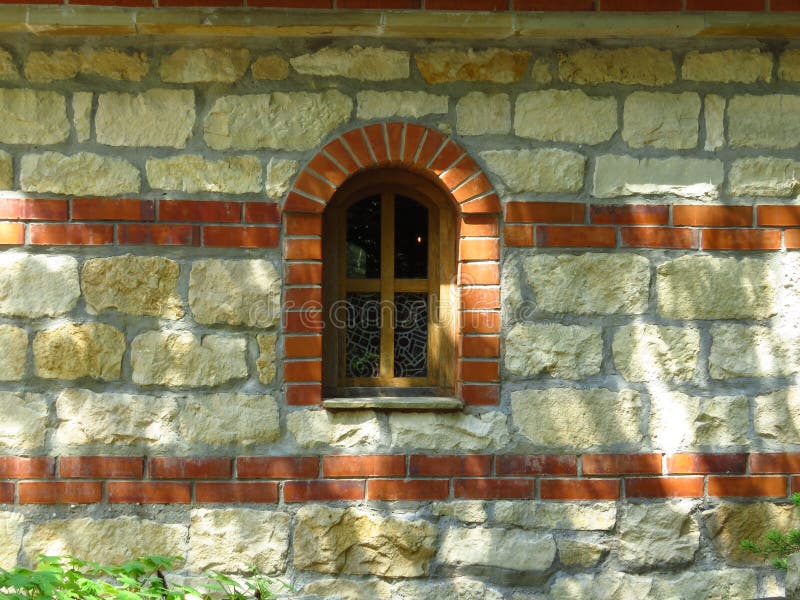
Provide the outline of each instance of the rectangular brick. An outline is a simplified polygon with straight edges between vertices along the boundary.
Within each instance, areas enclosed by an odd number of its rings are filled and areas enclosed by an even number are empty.
[[[617,500],[620,496],[620,480],[616,479],[542,479],[540,493],[542,500]]]
[[[800,226],[800,206],[764,205],[759,205],[757,208],[757,224],[760,226],[782,226],[795,227]]]
[[[500,337],[496,335],[480,335],[478,336],[466,336],[462,337],[461,356],[468,358],[492,358],[500,356]]]
[[[470,156],[465,153],[458,161],[458,162],[440,176],[440,181],[449,189],[453,190],[463,184],[466,185],[467,180],[479,176],[480,168]],[[472,193],[471,195],[461,195],[462,199],[466,199],[476,194]],[[491,190],[491,183],[488,188],[484,185],[480,186],[486,191]]]
[[[785,497],[787,493],[787,477],[779,476],[712,476],[708,477],[708,495],[715,497]]]
[[[195,486],[195,500],[199,503],[278,503],[278,482],[197,482]]]
[[[203,226],[202,232],[203,245],[211,247],[258,248],[278,248],[279,227],[248,227],[226,226]]]
[[[69,205],[67,200],[43,199],[17,198],[0,198],[0,219],[7,220],[33,220],[64,221],[68,219],[69,213]]]
[[[335,188],[329,183],[313,175],[309,171],[305,170],[299,174],[294,183],[293,189],[301,193],[305,196],[318,199],[325,202],[329,201],[335,192]]]
[[[465,384],[459,383],[459,396],[466,405],[475,406],[480,406],[497,405],[500,401],[500,392],[499,385],[495,384]]]
[[[319,286],[307,286],[303,287],[290,287],[285,289],[284,304],[284,308],[288,310],[301,308],[313,310],[318,310],[322,308],[322,288]]]
[[[528,247],[533,246],[534,240],[534,229],[532,225],[505,225],[503,229],[503,241],[506,246],[517,247]]]
[[[284,358],[310,358],[321,357],[322,353],[322,335],[289,335],[284,337]]]
[[[284,245],[284,258],[288,260],[322,260],[322,238],[308,239],[302,238],[300,239],[290,238],[285,240]]]
[[[493,187],[489,179],[482,172],[462,184],[452,191],[452,196],[459,204],[466,203],[472,199],[476,199],[479,197],[484,197],[488,194],[492,193]],[[490,210],[477,211],[473,209],[469,212],[494,212]]]
[[[304,310],[300,311],[284,312],[283,319],[284,331],[288,333],[310,333],[321,332],[323,329],[323,312],[319,310]]]
[[[455,10],[498,11],[503,11],[507,10],[508,4],[508,0],[425,0],[425,9],[432,10]]]
[[[501,328],[501,315],[499,311],[461,311],[461,334],[488,334],[499,333]]]
[[[800,473],[800,453],[752,453],[749,458],[751,473]]]
[[[460,207],[462,214],[500,213],[502,209],[499,197],[496,193],[492,193],[460,203]]]
[[[744,473],[746,469],[747,455],[743,453],[729,454],[680,453],[667,456],[667,471],[671,474],[707,474]]]
[[[461,360],[459,363],[459,379],[472,382],[490,382],[499,381],[499,364],[497,360]]]
[[[322,213],[325,208],[326,204],[323,200],[308,198],[293,190],[288,193],[284,206],[284,212],[290,213],[294,212],[305,213]]]
[[[781,11],[800,11],[800,0],[770,0],[770,10],[774,12]]]
[[[749,206],[709,206],[687,205],[674,205],[673,210],[673,225],[702,226],[715,227],[719,226],[732,227],[752,227],[753,208]]]
[[[310,8],[313,9],[327,9],[332,8],[332,0],[247,0],[248,7],[258,7],[304,9]]]
[[[173,482],[146,482],[110,481],[107,484],[107,497],[109,503],[143,503],[166,504],[187,504],[191,502],[191,484],[187,482],[183,483]]]
[[[661,454],[592,454],[582,456],[582,465],[583,473],[589,475],[648,474],[661,474],[662,470],[661,463]]]
[[[283,484],[283,500],[288,503],[314,501],[350,501],[363,500],[365,496],[365,480],[314,480],[310,481],[290,481]]]
[[[414,501],[444,500],[449,497],[449,481],[432,479],[419,480],[397,479],[369,479],[367,483],[366,500],[403,501],[403,500]]]
[[[286,390],[285,397],[287,405],[294,406],[304,406],[317,405],[322,402],[322,385],[318,383],[316,384],[291,384],[286,386]]]
[[[535,495],[535,479],[503,478],[476,478],[474,479],[453,479],[454,498],[479,499],[533,499]]]
[[[779,250],[781,245],[781,236],[779,230],[727,229],[702,229],[702,248],[718,250]]]
[[[55,462],[53,458],[47,457],[21,457],[5,456],[0,458],[0,478],[7,479],[48,479],[54,477],[55,473]]]
[[[796,249],[800,248],[800,229],[787,229],[784,233],[784,241],[786,249]]]
[[[231,479],[233,472],[231,459],[227,458],[206,457],[198,458],[158,457],[154,457],[149,459],[149,474],[152,479]]]
[[[142,479],[144,471],[144,459],[140,457],[85,456],[63,456],[58,459],[59,463],[59,477],[64,478],[111,479]]]
[[[691,11],[764,11],[764,0],[686,0],[686,10]]]
[[[490,237],[497,236],[499,232],[498,218],[492,215],[468,214],[470,215],[462,215],[460,223],[460,230],[459,235],[462,237]]]
[[[616,247],[616,231],[614,227],[596,226],[541,226],[537,225],[535,231],[535,242],[537,247]]]
[[[461,308],[465,310],[475,310],[500,309],[500,287],[466,287],[461,289],[460,297],[461,301]]]
[[[464,238],[460,241],[459,250],[459,258],[463,261],[474,261],[499,260],[499,238]]]
[[[512,201],[505,204],[506,216],[506,223],[563,223],[580,224],[585,222],[586,204],[579,203],[534,202]]]
[[[682,7],[682,0],[598,0],[598,9],[604,11],[634,11],[645,12],[668,11],[679,11]]]
[[[499,284],[499,266],[496,261],[491,263],[466,263],[461,265],[460,272],[459,283],[464,286],[473,285],[494,285]]]
[[[314,263],[290,263],[286,265],[286,279],[285,284],[289,285],[318,284],[322,284],[322,263],[316,262]]]
[[[238,479],[310,479],[318,476],[319,470],[319,457],[240,457],[236,459]]]
[[[244,204],[244,223],[274,224],[280,224],[281,218],[279,204],[272,202],[249,202]]]
[[[72,220],[151,221],[155,221],[155,203],[151,200],[83,198],[74,198],[72,202]]]
[[[107,245],[113,243],[114,231],[113,225],[87,224],[71,224],[33,223],[29,225],[30,237],[30,243],[36,245]]]
[[[577,457],[573,455],[498,455],[496,459],[496,475],[540,475],[544,474],[555,475],[577,475]]]
[[[208,223],[240,223],[242,219],[242,204],[238,202],[179,200],[160,200],[158,206],[158,220],[163,222],[170,221]]]
[[[122,224],[117,226],[117,236],[119,244],[130,245],[175,245],[198,246],[201,240],[200,227],[191,225],[156,225]]]
[[[15,495],[15,484],[10,482],[4,482],[0,481],[0,504],[13,504]]]
[[[24,481],[19,483],[19,503],[24,504],[76,504],[99,503],[102,499],[102,482],[79,482],[75,481],[63,482],[43,482],[39,481],[35,482]]]
[[[285,230],[287,235],[322,235],[322,216],[314,214],[287,214],[285,218]]]
[[[669,221],[669,205],[592,205],[590,209],[590,220],[592,224],[613,225],[667,225]]]
[[[25,243],[25,228],[24,224],[15,222],[0,222],[0,245],[21,245]]]
[[[679,497],[700,498],[704,496],[704,478],[700,476],[686,476],[684,477],[658,477],[625,479],[626,497],[655,498]]]
[[[378,123],[363,127],[362,130],[367,141],[378,164],[385,163],[388,159],[388,155],[387,142],[383,124]]]
[[[491,456],[485,455],[439,455],[435,456],[425,455],[410,455],[409,476],[434,477],[441,476],[454,477],[458,476],[467,477],[478,477],[491,475]]]
[[[622,246],[632,247],[657,248],[695,249],[699,247],[699,234],[698,230],[686,228],[658,227],[620,227],[620,233]]]
[[[594,11],[594,0],[512,0],[512,10],[521,11]]]
[[[318,360],[304,360],[302,361],[294,360],[284,362],[284,381],[289,382],[310,382],[321,381],[322,373],[322,362]]]
[[[406,471],[405,455],[370,455],[354,456],[330,455],[323,457],[323,476],[330,478],[379,477],[404,476]]]

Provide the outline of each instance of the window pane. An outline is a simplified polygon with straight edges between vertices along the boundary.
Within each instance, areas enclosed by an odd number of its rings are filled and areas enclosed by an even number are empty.
[[[428,258],[428,209],[412,199],[396,195],[395,202],[395,278],[426,278],[428,270],[427,266]]]
[[[394,376],[399,377],[423,377],[427,375],[427,356],[428,316],[427,295],[418,293],[397,293],[395,297],[395,318],[396,322],[394,344]]]
[[[347,221],[347,278],[380,278],[381,247],[380,241],[381,225],[381,203],[379,195],[363,199],[348,208],[346,217]]]
[[[380,293],[349,293],[347,297],[346,347],[345,372],[345,377],[378,377],[380,373]]]

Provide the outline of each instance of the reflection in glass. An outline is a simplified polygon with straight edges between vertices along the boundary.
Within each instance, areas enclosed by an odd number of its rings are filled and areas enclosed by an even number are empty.
[[[428,209],[412,199],[396,195],[395,202],[395,278],[427,278],[428,243]]]
[[[394,376],[399,377],[423,377],[427,375],[428,308],[426,294],[414,293],[396,293],[395,298],[395,319],[396,323],[394,338]]]
[[[345,376],[354,378],[373,377],[378,377],[380,372],[380,293],[349,293],[346,300],[347,308],[345,361]]]
[[[380,244],[381,226],[381,202],[379,196],[372,196],[364,199],[349,207],[346,214],[347,224],[347,266],[346,273],[348,278],[380,278],[381,248]]]

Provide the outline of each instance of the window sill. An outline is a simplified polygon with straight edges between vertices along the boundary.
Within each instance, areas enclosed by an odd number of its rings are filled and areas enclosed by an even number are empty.
[[[463,402],[455,398],[429,396],[431,397],[371,397],[349,398],[331,398],[323,400],[323,408],[330,410],[366,410],[399,411],[457,411],[463,409]]]

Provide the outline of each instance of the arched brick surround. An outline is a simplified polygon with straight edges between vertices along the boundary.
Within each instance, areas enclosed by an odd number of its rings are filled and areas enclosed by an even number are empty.
[[[424,176],[446,191],[456,207],[458,247],[458,283],[460,294],[460,315],[457,339],[457,395],[469,404],[496,404],[499,399],[500,304],[499,231],[500,201],[488,178],[460,144],[437,130],[411,123],[393,122],[373,124],[350,130],[327,143],[308,163],[296,179],[283,208],[285,278],[284,317],[285,351],[284,376],[287,403],[293,405],[317,404],[321,401],[322,379],[322,213],[338,188],[352,176],[367,169],[382,167],[404,168]]]

